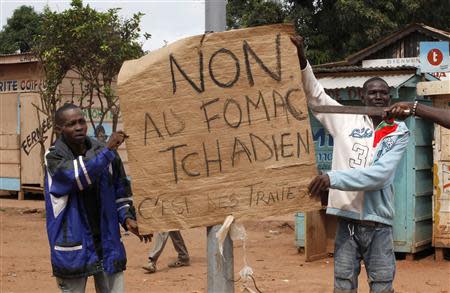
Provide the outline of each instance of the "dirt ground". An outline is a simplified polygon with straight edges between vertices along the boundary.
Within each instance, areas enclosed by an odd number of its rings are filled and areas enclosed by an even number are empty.
[[[246,245],[246,254],[249,264],[253,269],[257,287],[263,292],[332,292],[333,284],[333,257],[314,262],[305,262],[304,254],[299,253],[295,245],[294,218],[288,216],[251,221],[244,223],[248,233]],[[43,201],[19,200],[0,198],[0,225],[1,231],[0,264],[1,276],[0,293],[22,292],[27,293],[35,292],[39,293],[58,292],[55,281],[51,274],[48,242],[45,228],[44,205]],[[142,292],[206,292],[207,273],[206,246],[206,228],[195,228],[183,232],[191,257],[191,266],[173,269],[167,268],[167,263],[176,256],[170,240],[158,263],[158,271],[154,274],[145,273],[141,266],[145,264],[151,244],[141,244],[134,235],[125,235],[124,240],[128,257],[128,265],[125,275],[127,293]],[[396,292],[417,292],[421,293],[450,292],[450,261],[435,261],[432,254],[417,260],[398,260],[395,284]],[[243,243],[234,242],[235,272],[236,280],[243,265]],[[360,292],[369,292],[364,269],[360,276]],[[89,279],[87,292],[94,292],[92,279]],[[242,292],[242,282],[237,281],[235,292]],[[254,290],[254,285],[249,283],[249,287]]]

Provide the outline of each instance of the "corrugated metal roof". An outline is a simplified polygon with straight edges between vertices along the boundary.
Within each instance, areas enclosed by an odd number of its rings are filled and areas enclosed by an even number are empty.
[[[409,70],[417,70],[417,68],[413,66],[403,65],[402,66],[388,67],[372,67],[350,66],[328,67],[317,67],[313,66],[313,69],[314,73],[325,73],[356,72],[361,72],[382,71],[388,71]]]
[[[17,52],[13,53],[0,53],[0,57],[5,56],[13,56],[28,55],[32,53],[28,52],[24,52],[24,53]]]
[[[364,82],[370,78],[376,76],[369,76],[366,75],[362,76],[348,76],[332,77],[328,77],[318,78],[319,83],[326,89],[339,89],[353,87],[362,88]],[[413,74],[400,74],[396,75],[380,75],[378,76],[386,81],[389,86],[395,88],[406,82],[410,79],[416,75]]]
[[[0,55],[0,64],[14,64],[23,63],[38,62],[38,60],[35,56],[30,53],[23,53],[19,54],[9,54]]]
[[[345,60],[317,65],[317,67],[325,68],[330,67],[342,66],[355,65],[370,55],[380,51],[399,40],[405,38],[409,35],[415,32],[419,32],[426,35],[430,36],[432,39],[444,41],[446,40],[450,40],[450,32],[438,29],[419,23],[414,23],[407,26],[403,29],[397,31],[380,40],[374,44],[355,53],[351,55],[346,57]],[[407,56],[403,55],[397,57],[416,57],[414,56]],[[393,58],[397,56],[392,56],[389,58]]]

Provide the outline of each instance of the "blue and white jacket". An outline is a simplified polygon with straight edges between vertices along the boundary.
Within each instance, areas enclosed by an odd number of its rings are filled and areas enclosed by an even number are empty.
[[[92,275],[102,271],[111,274],[125,270],[126,264],[126,256],[124,247],[121,240],[119,223],[124,225],[126,217],[135,218],[132,202],[130,183],[125,174],[121,160],[117,153],[109,149],[95,140],[87,138],[86,142],[88,149],[85,156],[75,157],[61,137],[56,142],[47,152],[45,158],[46,171],[45,182],[45,191],[47,230],[50,246],[52,267],[54,276],[65,278],[76,278]],[[78,193],[92,184],[96,184],[100,206],[100,229],[103,258],[99,259],[95,249],[83,200]]]
[[[332,166],[329,174],[331,187],[329,193],[327,210],[328,214],[359,220],[367,220],[392,225],[394,214],[394,193],[393,182],[396,169],[407,147],[409,138],[409,131],[404,123],[395,121],[395,131],[383,136],[379,142],[376,138],[376,126],[367,115],[350,115],[318,113],[312,112],[333,137],[334,141]],[[302,76],[303,86],[309,105],[315,106],[322,105],[341,105],[330,97],[314,76],[311,66],[308,64],[306,68],[302,70]]]

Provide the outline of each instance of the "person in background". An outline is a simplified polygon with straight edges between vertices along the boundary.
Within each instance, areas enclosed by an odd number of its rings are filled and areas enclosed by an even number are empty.
[[[98,141],[100,141],[102,143],[106,144],[107,139],[108,137],[104,128],[103,125],[98,125],[95,129],[95,135]]]
[[[53,274],[56,278],[59,289],[64,293],[84,293],[88,276],[93,276],[97,293],[124,293],[124,275],[127,259],[121,237],[119,225],[137,235],[141,241],[150,242],[152,235],[140,235],[135,215],[130,184],[125,173],[122,162],[116,150],[123,142],[127,136],[123,131],[113,132],[106,146],[86,136],[87,124],[80,108],[72,104],[65,104],[55,112],[55,129],[59,136],[54,145],[50,147],[45,156],[45,165],[46,169],[45,182],[46,220]]]
[[[168,232],[160,232],[155,235],[154,247],[152,249],[149,254],[149,260],[147,264],[143,267],[147,272],[151,273],[155,273],[157,269],[156,264],[166,244],[169,237],[171,238],[174,247],[178,255],[177,259],[169,263],[168,267],[172,268],[186,266],[190,266],[190,258],[185,244],[180,231],[172,231]]]

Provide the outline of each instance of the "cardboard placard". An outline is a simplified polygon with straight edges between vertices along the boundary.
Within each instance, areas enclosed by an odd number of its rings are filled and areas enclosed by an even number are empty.
[[[209,226],[220,223],[231,213],[238,219],[262,217],[296,211],[318,210],[321,204],[308,196],[307,186],[317,172],[314,149],[305,97],[303,92],[296,48],[288,38],[295,33],[292,25],[273,25],[254,28],[215,33],[186,38],[136,60],[127,61],[122,67],[118,81],[120,102],[125,130],[130,137],[127,144],[130,173],[140,229],[145,232],[171,230],[200,226]]]

